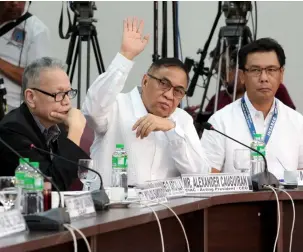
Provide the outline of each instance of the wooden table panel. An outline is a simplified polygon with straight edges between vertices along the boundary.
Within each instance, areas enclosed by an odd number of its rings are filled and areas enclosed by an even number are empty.
[[[231,252],[240,251],[251,252],[262,251],[267,252],[272,250],[274,244],[276,223],[276,202],[249,202],[245,203],[240,203],[224,205],[220,205],[208,208],[208,227],[207,231],[208,235],[208,252]]]

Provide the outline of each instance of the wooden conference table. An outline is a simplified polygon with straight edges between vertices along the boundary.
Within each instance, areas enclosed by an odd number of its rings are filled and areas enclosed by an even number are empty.
[[[170,200],[169,206],[173,208],[182,221],[186,229],[192,251],[218,252],[241,251],[245,252],[272,251],[276,234],[277,224],[277,204],[273,192],[252,192],[250,193],[213,195],[206,198],[200,197],[186,197]],[[134,206],[124,209],[111,209],[107,211],[98,213],[96,217],[86,218],[73,223],[75,227],[80,228],[89,240],[93,251],[108,252],[120,251],[143,252],[153,252],[162,251],[160,237],[156,220],[150,209]],[[0,251],[10,251],[15,252],[22,251],[74,251],[71,235],[66,231],[61,232],[42,232],[22,233],[0,239]],[[161,206],[152,206],[157,212],[161,221],[166,251],[178,252],[186,251],[186,245],[182,230],[172,213],[168,210]],[[292,204],[284,193],[278,193],[281,212],[281,226],[277,249],[277,252],[288,251],[292,218]],[[295,201],[296,213],[296,220],[293,238],[293,252],[303,251],[303,195],[303,191],[289,191]],[[87,251],[81,238],[78,242],[78,251],[82,252]]]

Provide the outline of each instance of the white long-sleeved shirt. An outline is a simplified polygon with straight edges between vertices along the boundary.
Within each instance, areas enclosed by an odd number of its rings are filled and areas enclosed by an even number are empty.
[[[137,86],[130,93],[121,93],[126,81],[128,75],[134,63],[118,53],[106,71],[98,77],[89,89],[83,105],[82,110],[90,127],[95,131],[95,138],[91,150],[91,156],[94,161],[94,168],[100,172],[103,178],[105,186],[109,186],[111,182],[112,160],[112,155],[115,150],[115,144],[124,144],[128,155],[128,184],[140,184],[148,180],[162,179],[177,176],[181,173],[208,173],[210,169],[208,165],[190,115],[183,110],[177,108],[169,118],[175,122],[176,127],[166,132],[159,131],[150,133],[150,135],[144,139],[136,138],[136,131],[132,131],[132,127],[139,118],[148,114],[142,100]]]
[[[303,168],[303,115],[285,105],[279,99],[274,99],[277,104],[278,112],[277,120],[274,126],[272,133],[266,146],[266,155],[268,166],[268,170],[272,173],[279,179],[284,179],[284,170],[295,170],[299,168]],[[233,155],[235,149],[246,149],[245,147],[213,131],[208,131],[204,130],[201,140],[201,144],[212,168],[215,168],[225,173],[231,173],[236,172],[233,161],[234,161]],[[251,145],[252,137],[243,114],[241,106],[241,99],[238,100],[228,105],[214,114],[209,120],[214,128],[230,136],[247,145]],[[265,136],[274,112],[274,103],[266,118],[264,118],[263,113],[255,109],[248,98],[245,92],[244,98],[246,103],[256,130],[256,132]]]

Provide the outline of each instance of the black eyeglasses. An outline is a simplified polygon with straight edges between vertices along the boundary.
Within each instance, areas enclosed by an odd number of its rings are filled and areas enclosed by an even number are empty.
[[[37,88],[31,88],[31,89],[39,92],[49,96],[53,97],[56,102],[60,102],[60,101],[64,100],[64,99],[66,95],[71,99],[75,98],[77,94],[77,90],[76,89],[72,89],[65,92],[60,92],[54,93],[52,94]]]
[[[282,67],[273,66],[268,67],[262,68],[258,67],[244,68],[244,72],[245,71],[249,74],[255,77],[259,77],[262,74],[263,70],[265,71],[268,76],[276,77],[279,72],[280,72],[281,68]]]
[[[169,80],[163,79],[158,78],[150,74],[147,74],[149,77],[158,81],[158,87],[162,90],[166,92],[173,88],[173,93],[176,98],[181,99],[185,96],[186,92],[186,91],[183,87],[179,86],[175,87],[171,84]]]

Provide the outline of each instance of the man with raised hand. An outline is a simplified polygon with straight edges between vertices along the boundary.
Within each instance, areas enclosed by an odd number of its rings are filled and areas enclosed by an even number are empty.
[[[130,93],[121,93],[131,69],[134,64],[133,59],[143,51],[149,40],[149,35],[142,36],[144,22],[128,18],[124,23],[122,43],[120,51],[111,63],[106,71],[97,78],[88,91],[82,110],[88,123],[95,133],[95,138],[91,150],[91,156],[103,177],[105,186],[111,185],[112,157],[116,144],[123,144],[128,154],[128,183],[133,185],[142,183],[147,180],[164,179],[170,177],[178,176],[183,173],[208,173],[209,169],[190,115],[177,107],[186,93],[189,78],[184,64],[178,58],[163,58],[154,62],[143,77],[141,81],[141,86],[136,86]]]

